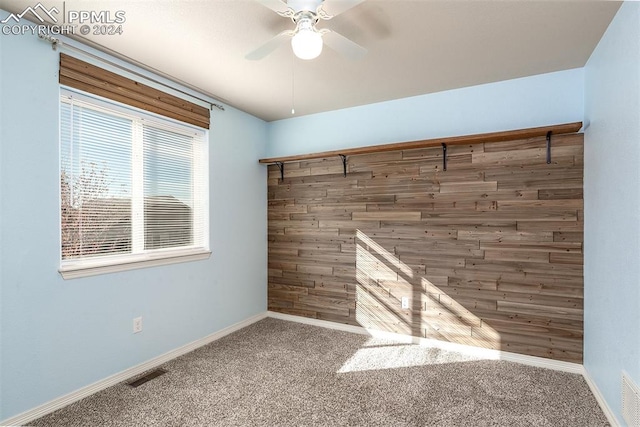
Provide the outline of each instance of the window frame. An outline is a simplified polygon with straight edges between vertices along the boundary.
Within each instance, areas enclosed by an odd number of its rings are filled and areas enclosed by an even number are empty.
[[[139,122],[151,123],[154,128],[172,128],[176,125],[184,129],[188,129],[200,134],[202,147],[198,147],[200,154],[190,166],[193,173],[198,167],[202,173],[201,179],[194,180],[200,187],[193,190],[194,208],[202,209],[202,221],[199,227],[201,245],[194,244],[190,246],[144,250],[136,253],[118,254],[63,260],[62,255],[62,214],[60,208],[58,221],[59,233],[59,272],[64,279],[70,279],[150,267],[207,259],[211,256],[209,226],[210,214],[209,191],[209,130],[187,123],[76,89],[61,85],[58,100],[59,112],[58,159],[59,163],[58,180],[63,169],[62,136],[62,111],[61,104],[67,99],[73,98],[101,110],[105,110],[114,115],[127,117]],[[144,180],[142,173],[144,168],[141,162],[136,166],[141,169],[137,171],[132,170],[132,181],[137,177]],[[60,182],[58,188],[59,207],[63,205]],[[193,235],[195,240],[196,230],[194,225]],[[132,158],[135,144],[132,143]],[[132,252],[134,245],[132,239]]]

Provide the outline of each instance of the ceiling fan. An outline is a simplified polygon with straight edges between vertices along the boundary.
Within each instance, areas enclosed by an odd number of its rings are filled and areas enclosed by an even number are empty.
[[[333,30],[327,29],[317,29],[316,25],[320,19],[329,20],[363,2],[365,0],[287,0],[256,0],[261,4],[276,12],[283,17],[290,18],[296,25],[295,29],[283,31],[244,57],[249,60],[260,60],[272,52],[287,40],[291,39],[292,50],[298,58],[308,60],[318,57],[322,51],[323,43],[350,59],[359,59],[367,53],[366,49]]]

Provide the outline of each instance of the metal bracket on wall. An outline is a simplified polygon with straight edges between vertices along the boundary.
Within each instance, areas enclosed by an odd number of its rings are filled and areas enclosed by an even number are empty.
[[[343,176],[346,177],[347,175],[347,156],[342,154],[339,154],[340,158],[341,157],[343,165]]]
[[[282,162],[276,161],[275,163],[279,169],[280,171],[281,176],[281,180],[284,180],[284,162]]]
[[[447,145],[444,143],[442,143],[443,159],[443,170],[446,171],[447,169]]]
[[[551,138],[552,132],[550,131],[548,131],[546,137],[546,162],[547,164],[551,164]]]

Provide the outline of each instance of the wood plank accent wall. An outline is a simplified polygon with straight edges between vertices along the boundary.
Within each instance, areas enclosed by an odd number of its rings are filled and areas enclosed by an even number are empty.
[[[449,146],[447,171],[442,171],[442,148],[432,147],[349,156],[347,177],[342,176],[343,166],[339,156],[286,163],[284,181],[277,166],[270,164],[268,179],[268,310],[429,338],[578,363],[582,363],[583,326],[583,134],[555,135],[552,140],[552,163],[547,165],[545,137],[508,141]],[[402,297],[408,298],[409,309],[402,309]]]

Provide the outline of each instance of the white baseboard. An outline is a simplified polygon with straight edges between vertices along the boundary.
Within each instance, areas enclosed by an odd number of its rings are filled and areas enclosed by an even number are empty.
[[[406,343],[412,343],[445,350],[458,352],[472,356],[490,360],[501,360],[566,372],[578,374],[583,374],[584,370],[582,364],[554,360],[540,357],[525,355],[497,350],[483,348],[431,339],[416,337],[389,332],[315,319],[268,311],[268,317],[349,332]]]
[[[245,320],[225,328],[219,331],[175,349],[135,366],[115,374],[72,392],[52,400],[46,403],[0,422],[0,425],[4,426],[23,425],[75,402],[116,384],[154,368],[180,356],[199,348],[267,317],[266,312],[251,317]]]
[[[582,373],[585,380],[595,398],[606,417],[609,423],[614,427],[618,427],[623,424],[619,423],[616,417],[604,398],[602,394],[586,368],[585,369],[583,365],[583,369]]]
[[[388,339],[406,343],[412,343],[461,353],[492,360],[502,360],[571,373],[582,375],[611,426],[620,427],[620,424],[587,370],[581,364],[566,362],[496,350],[482,348],[430,339],[416,337],[383,331],[368,329],[362,327],[291,315],[268,311],[267,316],[273,318],[295,322],[337,330],[366,335],[378,338]]]
[[[618,421],[596,385],[583,365],[489,349],[416,337],[327,321],[296,316],[273,312],[266,312],[251,317],[198,340],[192,342],[135,366],[113,375],[15,416],[0,422],[1,426],[22,425],[48,414],[109,387],[154,368],[261,320],[268,317],[348,332],[360,334],[407,343],[412,343],[451,351],[455,351],[491,360],[502,360],[582,375],[611,425],[615,427],[621,425]]]

